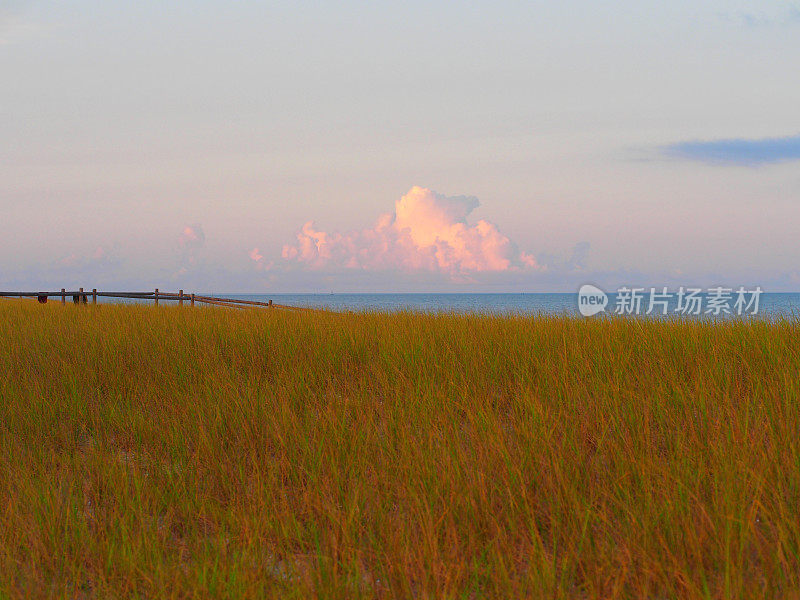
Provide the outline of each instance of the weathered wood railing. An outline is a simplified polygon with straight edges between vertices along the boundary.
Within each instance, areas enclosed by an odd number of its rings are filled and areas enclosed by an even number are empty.
[[[94,289],[90,291],[80,288],[76,291],[67,290],[63,287],[60,291],[14,292],[0,292],[0,297],[32,298],[37,299],[39,303],[46,303],[49,298],[60,298],[61,304],[66,304],[67,298],[71,298],[74,304],[87,304],[90,298],[93,305],[97,303],[98,298],[113,298],[143,300],[152,300],[157,307],[160,301],[177,301],[181,307],[186,300],[192,306],[198,303],[242,309],[253,308],[275,308],[302,311],[314,311],[310,308],[291,306],[273,303],[271,299],[267,302],[191,294],[185,294],[182,289],[176,293],[162,292],[156,289],[152,292],[105,292]]]

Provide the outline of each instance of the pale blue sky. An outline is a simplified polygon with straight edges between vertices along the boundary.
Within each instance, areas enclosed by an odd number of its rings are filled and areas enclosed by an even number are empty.
[[[800,141],[800,2],[474,2],[336,3],[0,1],[0,288],[94,287],[177,288],[234,291],[572,291],[587,280],[611,287],[625,283],[762,285],[767,291],[800,290]],[[481,206],[440,229],[444,250],[463,253],[455,260],[415,261],[429,249],[403,246],[401,231],[375,234],[377,219],[394,208],[414,185],[433,190],[419,219],[434,218],[441,195],[477,197]],[[305,242],[296,237],[308,220],[327,237],[332,256],[291,254]],[[364,255],[375,253],[376,234],[387,255],[365,267]]]

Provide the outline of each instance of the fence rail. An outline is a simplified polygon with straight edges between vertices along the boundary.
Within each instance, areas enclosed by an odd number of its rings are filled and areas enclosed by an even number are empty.
[[[114,298],[144,300],[152,300],[156,306],[162,301],[176,301],[182,306],[185,300],[192,306],[198,303],[241,309],[256,309],[260,308],[277,309],[285,309],[299,311],[315,311],[311,308],[274,304],[271,299],[267,302],[191,294],[186,294],[182,289],[176,293],[162,292],[157,289],[151,292],[116,292],[100,291],[96,289],[88,290],[81,288],[77,290],[68,290],[64,288],[59,291],[37,291],[33,292],[23,291],[16,292],[12,291],[6,292],[0,291],[0,298],[28,298],[37,299],[39,303],[46,303],[49,298],[59,298],[62,304],[66,304],[68,297],[74,304],[87,304],[90,298],[92,304],[96,304],[98,298]]]

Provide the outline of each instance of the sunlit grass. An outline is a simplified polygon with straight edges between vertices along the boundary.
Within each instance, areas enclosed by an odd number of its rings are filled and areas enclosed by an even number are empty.
[[[306,313],[126,306],[65,306],[8,300],[0,310],[0,596],[59,597],[502,598],[798,598],[800,592],[800,321],[708,323],[554,317]]]

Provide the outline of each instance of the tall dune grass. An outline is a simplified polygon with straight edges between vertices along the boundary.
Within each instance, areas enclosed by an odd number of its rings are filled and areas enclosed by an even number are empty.
[[[318,598],[800,598],[800,321],[716,323],[508,316],[308,313],[124,306],[65,306],[4,301],[0,313],[0,597],[128,598],[236,597]]]

